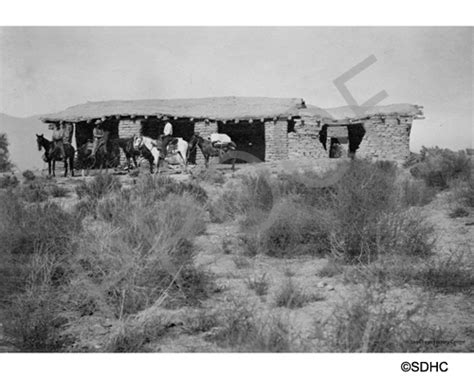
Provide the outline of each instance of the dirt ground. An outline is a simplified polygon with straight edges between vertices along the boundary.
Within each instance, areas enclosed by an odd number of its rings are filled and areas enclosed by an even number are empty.
[[[240,239],[238,220],[223,223],[208,223],[205,233],[196,238],[194,242],[196,253],[195,264],[212,274],[219,290],[202,304],[203,309],[210,311],[225,308],[229,303],[241,301],[251,305],[254,312],[262,317],[277,316],[287,321],[294,336],[310,345],[310,350],[321,351],[315,343],[314,334],[318,326],[324,323],[331,315],[336,306],[351,299],[360,289],[357,285],[345,283],[343,273],[328,277],[320,277],[319,272],[327,263],[327,258],[304,257],[285,259],[259,255],[252,257],[244,255]],[[390,299],[409,310],[417,300],[424,299],[430,303],[427,319],[431,324],[448,329],[458,342],[452,351],[474,351],[473,294],[451,294],[427,293],[421,287],[407,285],[390,289]],[[436,251],[440,258],[454,252],[464,252],[464,263],[474,269],[474,217],[450,218],[449,193],[439,193],[435,200],[420,209],[434,226],[436,233]],[[212,330],[194,334],[182,333],[178,327],[174,333],[169,333],[158,343],[149,346],[150,351],[173,352],[203,352],[230,351],[230,348],[219,346],[208,338]],[[286,280],[290,280],[306,294],[315,299],[296,309],[275,306],[275,295]],[[91,181],[91,177],[56,178],[57,184],[71,190],[67,198],[53,199],[69,210],[78,200],[73,188],[83,180]],[[269,284],[267,294],[259,296],[247,285],[252,279],[266,277]],[[100,349],[101,335],[108,331],[103,319],[89,326],[91,335],[96,333],[97,341],[96,349]],[[229,177],[261,168],[255,165],[241,165],[235,174],[226,166],[219,167]],[[178,326],[179,320],[189,314],[189,309],[170,310],[170,316]],[[131,186],[136,179],[127,175],[119,175],[124,186]],[[208,183],[202,183],[210,197],[220,189]],[[11,351],[7,341],[3,340],[0,333],[0,351]],[[270,164],[263,166],[272,172],[277,172],[283,166]],[[170,175],[177,180],[188,178],[184,172]],[[322,172],[331,165],[324,162],[316,168]]]

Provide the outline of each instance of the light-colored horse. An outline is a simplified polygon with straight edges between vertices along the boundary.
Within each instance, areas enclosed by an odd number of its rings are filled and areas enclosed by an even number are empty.
[[[164,150],[163,144],[161,139],[155,140],[149,137],[143,136],[134,136],[133,147],[138,150],[144,146],[150,151],[153,156],[154,162],[153,162],[159,172],[159,167],[160,159],[163,159],[163,157],[180,157],[180,162],[186,169],[187,165],[187,153],[189,145],[185,140],[180,137],[176,138],[177,142],[175,148],[173,148],[174,144],[172,141],[168,146],[166,152],[162,151]]]

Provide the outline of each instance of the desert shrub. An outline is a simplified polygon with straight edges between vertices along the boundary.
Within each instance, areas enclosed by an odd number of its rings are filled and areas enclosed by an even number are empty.
[[[336,352],[412,352],[421,351],[426,347],[416,343],[421,340],[441,337],[440,331],[432,328],[426,324],[415,321],[421,310],[421,303],[416,304],[412,309],[407,310],[388,303],[385,291],[374,287],[365,287],[362,293],[353,300],[344,302],[336,307],[325,326],[324,339],[329,351]]]
[[[275,205],[268,216],[268,218],[256,227],[256,235],[259,252],[270,256],[283,257],[289,257],[303,254],[322,255],[329,251],[329,232],[326,226],[327,219],[331,217],[327,213],[299,205],[292,199],[282,200]]]
[[[48,193],[44,184],[39,182],[30,182],[21,187],[20,195],[22,199],[28,202],[42,202],[48,200]]]
[[[247,233],[240,235],[239,238],[243,248],[243,254],[246,256],[251,257],[255,257],[259,252],[259,243],[257,235],[253,233]]]
[[[266,172],[261,172],[256,175],[251,175],[243,176],[242,179],[243,185],[246,190],[247,196],[248,204],[246,204],[248,208],[254,208],[259,209],[263,211],[268,211],[273,207],[274,197],[272,189],[272,183],[268,173]]]
[[[402,205],[407,206],[422,206],[427,204],[431,202],[434,198],[436,194],[436,190],[432,187],[427,186],[424,180],[420,179],[413,179],[409,178],[404,180],[401,184],[401,199]]]
[[[449,217],[452,218],[456,218],[465,217],[469,216],[469,212],[463,207],[457,206],[459,207],[455,207],[449,214]]]
[[[211,330],[219,325],[218,316],[218,310],[198,309],[195,311],[187,311],[184,316],[183,325],[182,327],[185,332],[189,334],[195,334],[200,333],[207,332]]]
[[[99,174],[93,178],[90,182],[83,181],[81,184],[76,187],[76,192],[79,198],[82,199],[87,197],[93,200],[97,200],[112,192],[119,190],[121,188],[121,184],[119,180],[114,176],[109,174]]]
[[[67,197],[70,191],[67,188],[56,185],[50,185],[47,190],[50,195],[55,198]]]
[[[232,260],[234,263],[237,269],[242,269],[246,268],[250,266],[250,262],[249,259],[244,256],[238,255],[234,255],[233,257],[232,255]]]
[[[342,273],[344,271],[343,270],[341,266],[335,259],[331,258],[330,258],[322,268],[318,271],[318,275],[321,277],[333,277]]]
[[[469,293],[472,289],[474,285],[474,275],[468,266],[464,263],[462,254],[451,254],[448,258],[433,260],[414,269],[410,273],[410,277],[411,281],[428,289],[434,290],[443,293],[455,293],[464,292]]]
[[[408,283],[420,286],[430,291],[434,291],[442,293],[450,293],[469,292],[474,282],[474,276],[466,264],[463,259],[463,254],[456,253],[456,254],[451,253],[448,257],[439,259],[433,258],[427,260],[421,257],[393,256],[385,256],[374,262],[368,265],[359,265],[345,271],[345,281],[353,283],[365,284],[366,285],[376,283],[401,286]]]
[[[215,328],[216,332],[212,335],[209,338],[220,346],[229,347],[236,351],[257,352],[288,352],[300,349],[291,332],[287,322],[280,317],[270,315],[258,317],[252,305],[239,302],[233,302],[228,308],[221,311],[219,319],[219,326]]]
[[[293,309],[303,307],[307,303],[316,301],[320,301],[325,298],[319,293],[311,295],[305,292],[298,286],[294,282],[289,276],[283,284],[276,293],[274,301],[277,307],[285,307]]]
[[[432,255],[434,250],[435,239],[433,226],[426,221],[424,216],[412,209],[401,210],[381,215],[374,231],[376,238],[373,250],[377,256],[383,254],[395,254],[408,256],[425,257]]]
[[[467,180],[456,180],[451,182],[450,185],[453,191],[453,200],[457,203],[462,206],[470,207],[474,207],[474,176],[471,175]]]
[[[377,252],[375,248],[377,239],[376,235],[377,225],[381,215],[395,210],[399,206],[397,188],[395,184],[396,175],[392,173],[393,167],[376,164],[363,160],[355,160],[335,186],[335,191],[331,202],[331,206],[336,220],[333,225],[337,237],[333,243],[333,248],[348,261],[369,261],[375,259]]]
[[[1,176],[0,177],[0,189],[12,188],[16,187],[19,183],[19,182],[18,178],[14,175],[3,175]]]
[[[279,174],[275,184],[281,197],[292,196],[297,196],[303,204],[323,208],[327,207],[329,201],[333,190],[331,185],[336,181],[340,174],[342,168],[338,168],[329,172],[325,173],[323,177],[319,175],[312,170],[305,170],[304,172],[294,171]]]
[[[24,292],[13,296],[7,309],[4,321],[5,334],[14,340],[14,345],[22,352],[46,352],[57,351],[62,348],[63,343],[58,328],[64,321],[58,310],[59,306],[58,302],[59,297],[56,293],[52,292],[50,287],[45,284],[44,288],[31,288]]]
[[[206,167],[197,167],[192,171],[191,176],[192,178],[198,181],[204,181],[213,184],[223,184],[225,181],[225,175],[214,167],[204,168]]]
[[[63,280],[67,271],[66,259],[74,250],[74,244],[73,237],[78,234],[81,229],[80,221],[53,203],[24,205],[20,201],[17,196],[11,193],[0,195],[0,246],[0,273],[1,289],[0,294],[2,298],[9,294],[20,292],[24,289],[26,281],[32,274],[31,262],[40,257],[51,257],[53,269],[50,279],[57,284]]]
[[[17,281],[17,285],[6,297],[7,308],[4,320],[5,332],[14,342],[21,351],[56,351],[62,347],[64,340],[60,334],[60,329],[67,321],[63,314],[63,310],[59,286],[64,283],[67,269],[64,257],[58,256],[53,253],[48,245],[36,244],[32,254],[21,262],[15,262],[23,266]]]
[[[248,225],[252,225],[256,222],[257,223],[270,211],[277,196],[278,188],[270,177],[268,172],[262,171],[252,175],[246,175],[240,176],[236,179],[227,181],[223,187],[220,195],[208,202],[207,207],[210,213],[211,221],[216,222],[222,222],[227,220],[234,219],[238,215],[244,215],[244,222]]]
[[[266,276],[266,272],[261,275],[252,277],[247,279],[246,283],[248,288],[255,291],[255,293],[259,296],[263,296],[267,294],[269,286],[269,282]]]
[[[225,237],[222,240],[222,250],[223,254],[229,255],[232,254],[233,250],[233,240],[227,236],[223,236]]]
[[[162,200],[170,194],[174,194],[178,195],[187,194],[193,197],[197,201],[203,205],[207,199],[207,193],[197,182],[184,182],[178,181],[167,176],[145,175],[138,180],[136,185],[133,189],[133,193],[135,197],[139,197],[151,202]]]
[[[450,181],[457,179],[465,180],[470,177],[471,165],[470,159],[465,151],[454,152],[448,149],[442,149],[438,147],[430,148],[423,147],[420,153],[420,162],[413,166],[410,171],[414,177],[423,179],[428,186],[446,190]]]
[[[97,230],[91,230],[81,240],[80,253],[76,255],[76,270],[89,278],[103,289],[105,297],[117,316],[135,313],[149,306],[166,291],[171,294],[167,300],[167,307],[182,304],[197,304],[206,297],[212,283],[209,275],[193,267],[193,248],[190,240],[203,231],[205,227],[203,210],[190,195],[170,195],[166,198],[151,205],[138,199],[127,201],[117,195],[119,200],[109,208],[110,214],[101,208],[105,198],[99,202],[98,212],[100,217],[109,221]],[[124,213],[119,209],[125,207]]]
[[[147,351],[146,344],[157,340],[167,333],[166,323],[164,318],[160,313],[158,307],[154,306],[149,309],[143,311],[136,315],[128,317],[125,321],[121,321],[115,327],[110,335],[106,345],[105,350],[109,352],[142,352]]]
[[[26,181],[34,181],[32,180],[36,179],[36,175],[30,170],[25,170],[24,172],[23,170],[22,176],[24,177]]]

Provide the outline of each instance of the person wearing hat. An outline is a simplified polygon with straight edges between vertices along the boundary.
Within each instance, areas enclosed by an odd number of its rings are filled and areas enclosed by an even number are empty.
[[[53,157],[59,157],[57,158],[61,160],[63,159],[65,155],[64,146],[64,137],[65,139],[64,131],[62,127],[63,122],[55,124],[53,133],[52,138],[53,143],[50,152],[50,156]]]
[[[101,122],[102,121],[98,120],[95,122],[95,126],[93,130],[93,146],[91,156],[95,156],[99,147],[103,144],[105,135],[104,129],[102,127]],[[104,145],[105,153],[107,153],[107,147],[105,143]]]

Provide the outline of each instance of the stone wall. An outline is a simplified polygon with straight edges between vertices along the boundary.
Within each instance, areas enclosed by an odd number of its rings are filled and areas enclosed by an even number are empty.
[[[374,117],[364,122],[364,126],[366,133],[359,148],[356,153],[357,156],[377,159],[392,160],[399,162],[404,162],[409,156],[409,144],[410,132],[413,120],[413,117],[393,116],[387,116],[386,118]],[[319,141],[319,132],[322,126],[317,119],[309,117],[304,117],[295,123],[295,132],[288,133],[288,156],[290,159],[307,158],[327,158],[329,155],[329,150],[326,151]],[[330,133],[328,133],[327,149],[329,149]],[[347,156],[347,151],[345,151],[343,156]],[[346,144],[341,147],[347,148]]]
[[[141,119],[120,119],[118,129],[119,138],[129,138],[135,135],[140,135],[141,129]],[[126,158],[121,148],[120,150],[120,164],[123,165],[126,163]]]
[[[281,160],[288,159],[288,135],[287,130],[288,126],[288,122],[285,118],[285,120],[266,121],[264,125],[265,129],[265,161],[269,162]]]
[[[327,158],[330,150],[325,150],[319,140],[319,135],[322,125],[316,118],[306,116],[299,120],[295,120],[294,131],[288,132],[288,121],[284,119],[265,121],[265,161],[269,162],[287,159],[312,158]],[[409,157],[409,140],[413,117],[406,117],[388,116],[384,118],[374,117],[364,122],[366,133],[356,154],[357,156],[378,159],[384,159],[402,162]],[[140,134],[141,128],[141,119],[121,119],[119,123],[119,137],[125,138]],[[211,134],[218,132],[218,122],[199,121],[194,123],[194,131],[207,139]],[[199,148],[196,155],[196,164],[204,164],[204,159]],[[125,161],[121,151],[121,163]]]
[[[368,120],[364,123],[366,133],[356,153],[357,156],[383,160],[393,160],[399,162],[404,162],[410,155],[409,144],[410,133],[413,120],[411,117],[404,117],[388,116],[385,118],[375,117]]]
[[[218,126],[217,122],[205,121],[199,121],[194,123],[194,132],[197,133],[205,139],[207,139],[213,133],[217,133],[218,131]],[[199,148],[197,146],[196,157],[196,164],[199,165],[203,165],[204,163],[204,158]]]
[[[329,153],[329,152],[325,150],[319,139],[319,131],[321,130],[321,126],[316,118],[305,117],[300,120],[296,120],[295,125],[295,132],[288,133],[288,159],[309,158],[327,158]]]

